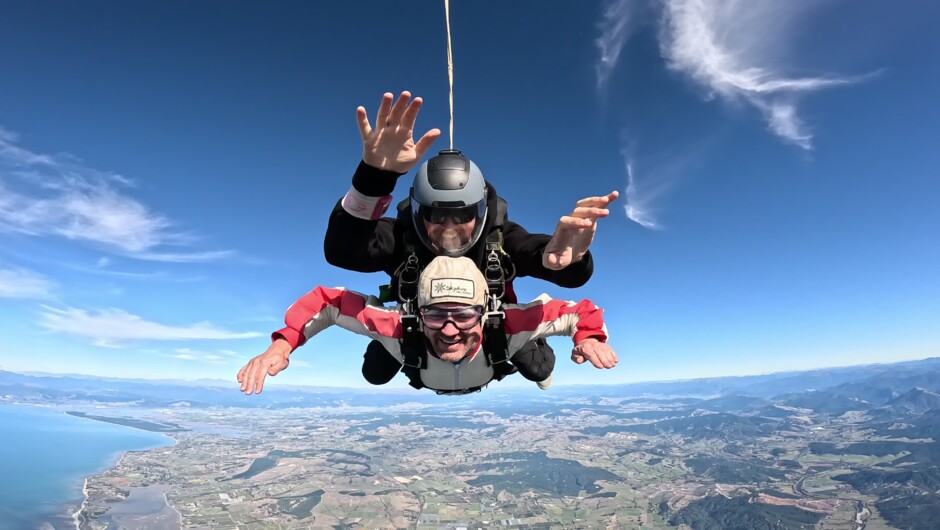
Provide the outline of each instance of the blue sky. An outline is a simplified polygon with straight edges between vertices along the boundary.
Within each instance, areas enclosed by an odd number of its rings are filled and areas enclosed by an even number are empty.
[[[595,239],[596,274],[586,286],[570,291],[532,280],[518,281],[520,297],[590,298],[603,307],[620,366],[606,372],[568,362],[569,339],[551,340],[559,355],[555,383],[607,383],[744,374],[928,357],[940,354],[940,159],[939,62],[935,55],[940,8],[929,2],[729,0],[608,1],[604,2],[454,2],[451,8],[455,78],[455,146],[474,160],[510,204],[509,216],[533,232],[550,232],[578,198],[621,190],[621,198]],[[327,214],[347,189],[361,152],[354,108],[363,104],[373,115],[382,92],[408,90],[426,99],[417,128],[444,130],[433,151],[449,147],[444,3],[430,2],[407,8],[392,2],[49,2],[8,2],[0,26],[0,369],[151,378],[230,379],[250,356],[262,352],[290,302],[319,284],[373,292],[385,278],[342,271],[326,264],[321,253]],[[302,348],[277,383],[362,386],[359,367],[366,340],[332,329]],[[394,197],[405,198],[411,175],[401,178]]]

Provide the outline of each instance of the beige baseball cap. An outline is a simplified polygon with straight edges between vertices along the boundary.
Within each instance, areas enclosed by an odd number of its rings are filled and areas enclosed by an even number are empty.
[[[419,284],[418,299],[418,307],[447,302],[453,302],[470,305],[486,306],[487,284],[485,278],[474,262],[466,257],[456,257],[438,256],[422,271]]]

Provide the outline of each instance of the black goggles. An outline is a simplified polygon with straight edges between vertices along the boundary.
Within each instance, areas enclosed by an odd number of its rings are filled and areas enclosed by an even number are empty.
[[[422,215],[425,220],[434,224],[443,224],[448,218],[455,224],[463,224],[468,223],[476,217],[477,213],[477,206],[469,206],[460,208],[444,208],[428,207],[422,208]]]
[[[421,308],[419,312],[423,325],[432,330],[440,330],[444,328],[448,322],[453,323],[458,330],[464,331],[472,328],[482,319],[483,313],[483,308],[479,306],[471,306],[452,309],[448,309],[432,307]]]

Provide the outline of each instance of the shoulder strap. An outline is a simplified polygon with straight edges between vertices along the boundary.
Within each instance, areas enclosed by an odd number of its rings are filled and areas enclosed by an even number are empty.
[[[410,199],[403,199],[398,203],[397,208],[398,213],[401,214],[410,206]]]
[[[496,207],[497,211],[494,225],[502,229],[505,225],[505,223],[508,217],[508,205],[506,201],[501,197],[497,196],[496,201]]]
[[[401,341],[401,348],[403,359],[402,371],[409,378],[409,385],[416,389],[424,388],[420,373],[422,369],[427,368],[427,351],[426,346],[418,317],[415,313],[416,309],[417,296],[420,267],[416,251],[414,237],[411,230],[405,229],[402,233],[406,259],[395,272],[392,285],[397,285],[397,299],[402,305],[403,312],[401,319],[403,334]],[[399,222],[409,222],[405,213],[410,205],[408,200],[403,200],[398,204]]]
[[[427,368],[427,352],[423,334],[421,333],[417,316],[413,314],[402,314],[401,319],[403,334],[401,349],[403,357],[403,363],[402,370],[409,379],[409,385],[416,389],[424,388],[420,373],[422,369]]]
[[[493,229],[486,235],[486,264],[483,272],[487,282],[489,294],[488,309],[485,318],[483,333],[484,348],[487,362],[494,370],[494,379],[498,381],[517,370],[508,359],[508,347],[504,324],[505,314],[501,309],[506,292],[507,284],[515,278],[515,268],[510,258],[503,248],[503,230],[507,216],[507,202],[497,195],[496,207],[497,211]]]
[[[508,345],[504,325],[505,313],[500,310],[491,310],[486,313],[483,329],[483,348],[487,362],[494,371],[494,379],[498,381],[518,370],[510,362],[508,356]]]

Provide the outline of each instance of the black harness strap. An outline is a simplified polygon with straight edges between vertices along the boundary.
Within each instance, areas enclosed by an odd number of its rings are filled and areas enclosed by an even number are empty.
[[[423,334],[420,330],[418,318],[415,314],[402,314],[401,319],[403,331],[403,337],[401,343],[401,349],[403,357],[403,364],[402,371],[408,377],[410,386],[416,389],[424,388],[420,372],[427,367],[427,352]]]
[[[506,314],[500,311],[503,297],[506,293],[506,271],[503,267],[503,263],[511,260],[501,260],[500,256],[503,252],[503,230],[495,230],[486,235],[486,268],[483,272],[489,292],[489,300],[487,304],[486,320],[483,324],[483,350],[486,354],[486,363],[493,367],[493,379],[498,381],[515,371],[515,367],[509,361],[509,346],[506,342],[506,329],[505,324]]]
[[[416,308],[420,270],[419,263],[412,238],[406,232],[405,237],[405,244],[407,259],[396,272],[398,280],[398,299],[402,306],[403,313],[401,317],[402,331],[401,349],[403,358],[402,372],[408,377],[410,386],[416,389],[424,388],[420,372],[427,367],[427,351],[424,336],[421,330],[419,319],[415,312]]]
[[[486,243],[486,251],[487,261],[484,273],[487,282],[489,301],[483,329],[483,342],[487,363],[494,369],[494,379],[498,381],[517,370],[509,360],[504,321],[505,313],[500,310],[506,289],[506,282],[511,280],[515,275],[514,267],[503,249],[502,224],[496,229],[487,234]],[[505,201],[500,201],[499,206],[505,207]]]
[[[454,390],[446,390],[430,389],[435,391],[439,395],[461,395],[479,392],[487,385],[482,385],[480,386],[472,387],[464,389]]]
[[[483,338],[484,350],[487,363],[494,369],[494,379],[498,381],[510,374],[514,373],[516,369],[509,360],[507,352],[508,348],[504,326],[504,322],[505,314],[501,311],[491,311],[486,314],[486,319],[483,329]]]

